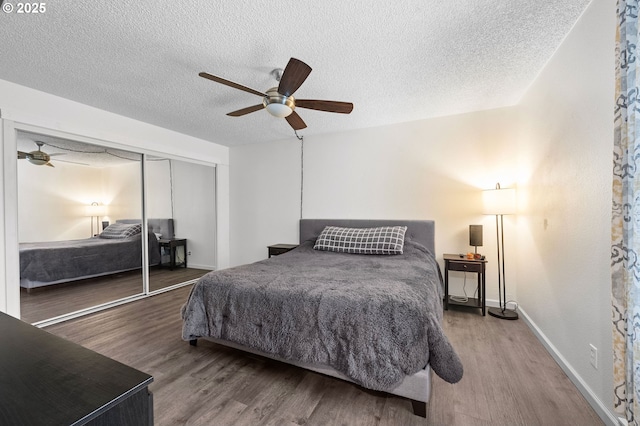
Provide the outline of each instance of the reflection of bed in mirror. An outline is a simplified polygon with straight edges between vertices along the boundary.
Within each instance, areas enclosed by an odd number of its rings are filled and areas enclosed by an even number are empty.
[[[141,221],[133,219],[116,221],[97,236],[86,239],[20,244],[20,286],[28,289],[118,273],[138,269],[142,267]],[[149,266],[160,264],[160,251],[157,238],[170,238],[174,236],[173,219],[148,219]]]

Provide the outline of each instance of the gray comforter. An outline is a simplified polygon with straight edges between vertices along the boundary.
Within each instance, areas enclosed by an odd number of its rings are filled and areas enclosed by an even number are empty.
[[[52,283],[70,281],[87,277],[108,274],[142,267],[142,248],[140,234],[122,239],[105,239],[96,237],[86,239],[20,244],[20,276],[23,286],[36,287]],[[154,234],[149,233],[149,265],[159,264],[160,254],[158,242]]]
[[[441,276],[435,259],[422,245],[406,240],[403,255],[360,255],[313,251],[313,241],[308,241],[288,253],[252,264],[209,273],[194,285],[188,300],[182,309],[183,325],[183,339],[189,340],[201,337],[212,337],[231,341],[290,360],[329,365],[363,386],[375,390],[391,390],[406,376],[417,372],[429,363],[436,374],[451,383],[460,381],[463,371],[461,362],[441,329],[443,289]]]

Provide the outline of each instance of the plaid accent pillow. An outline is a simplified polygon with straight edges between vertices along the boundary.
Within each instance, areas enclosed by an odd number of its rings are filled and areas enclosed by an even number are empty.
[[[404,238],[407,228],[406,226],[396,226],[369,228],[348,228],[332,226],[326,226],[317,239],[313,248],[318,250],[358,254],[381,254],[386,255],[403,253]]]
[[[135,235],[141,233],[141,224],[133,224],[115,223],[108,226],[99,236],[100,238],[111,239],[122,239],[130,237]]]

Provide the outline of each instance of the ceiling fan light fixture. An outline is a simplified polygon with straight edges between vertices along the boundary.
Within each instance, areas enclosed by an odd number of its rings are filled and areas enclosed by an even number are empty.
[[[271,103],[266,105],[266,109],[271,115],[276,117],[283,118],[289,116],[294,110],[287,105],[278,103]]]
[[[291,115],[295,107],[295,99],[291,96],[288,97],[278,93],[277,88],[271,88],[266,92],[267,96],[264,97],[263,104],[266,109],[271,115],[279,118],[283,118]]]
[[[35,165],[44,165],[48,163],[48,160],[47,160],[36,158],[31,157],[26,159],[31,163]]]

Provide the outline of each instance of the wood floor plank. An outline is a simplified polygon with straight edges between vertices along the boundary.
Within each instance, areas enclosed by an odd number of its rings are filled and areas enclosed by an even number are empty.
[[[410,402],[403,398],[392,396],[387,396],[384,400],[385,405],[384,406],[380,418],[379,426],[408,425],[442,424],[448,424],[446,423],[428,423],[428,420],[413,415]]]
[[[253,384],[259,390],[245,410],[234,420],[234,424],[250,426],[266,424],[269,418],[271,418],[275,413],[280,411],[285,400],[294,394],[296,388],[303,378],[300,374],[299,369],[288,366],[284,366],[268,361],[260,376],[266,378],[259,381],[254,381]],[[271,368],[275,366],[279,367],[277,369]]]
[[[286,424],[307,425],[309,417],[313,412],[324,395],[330,379],[317,373],[311,372],[307,372],[288,398],[284,401],[280,408],[276,411],[265,421],[264,425],[277,426]]]
[[[352,425],[365,426],[378,424],[380,415],[374,411],[375,405],[375,399],[369,398],[367,394],[352,384],[338,380],[333,380],[329,384],[321,401],[308,419],[308,425]],[[343,404],[347,399],[350,404]]]
[[[463,378],[459,385],[450,385],[446,386],[453,394],[452,401],[456,414],[461,414],[488,421],[491,419],[490,405],[487,400],[486,374],[485,367],[487,363],[493,362],[492,355],[483,350],[483,346],[490,338],[485,327],[475,323],[470,324],[462,318],[447,315],[444,319],[446,325],[459,331],[461,340],[466,344],[456,346],[459,355],[463,363],[464,369]]]
[[[601,421],[523,321],[506,321],[465,311],[452,309],[444,313],[443,328],[462,359],[465,371],[461,382],[451,385],[434,375],[426,419],[412,415],[410,402],[406,399],[366,390],[356,385],[202,340],[194,347],[181,340],[180,308],[187,298],[191,287],[185,287],[95,314],[51,326],[46,330],[155,376],[150,388],[154,394],[154,414],[157,425],[234,425],[238,424],[299,425],[479,425],[534,425],[559,424],[602,425]]]
[[[110,275],[71,282],[41,287],[29,291],[21,289],[20,303],[22,320],[31,323],[41,321],[72,312],[143,293],[141,269]],[[166,268],[152,267],[149,271],[150,290],[153,291],[168,287],[172,285],[196,279],[207,273],[207,270],[188,268],[178,268],[171,270]]]

